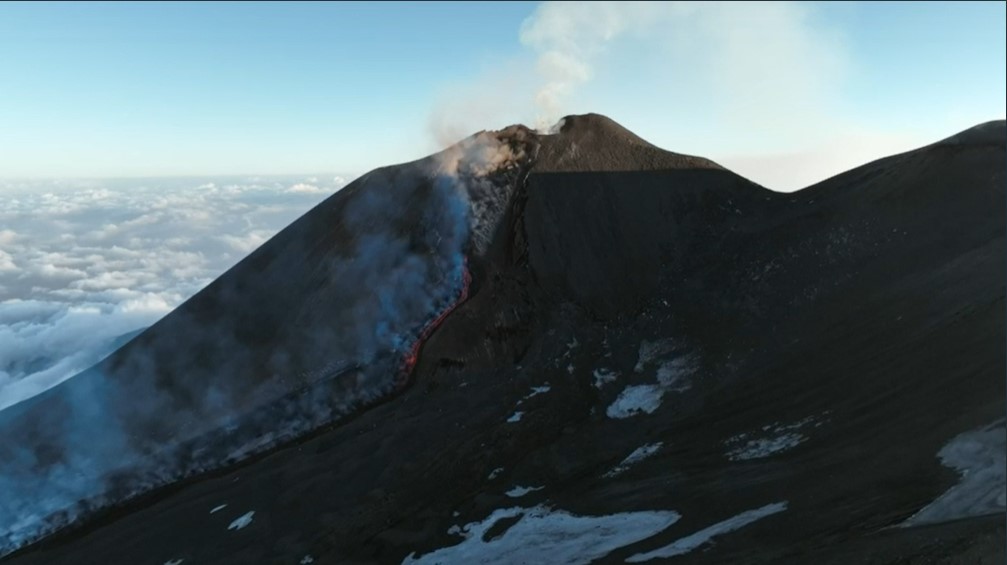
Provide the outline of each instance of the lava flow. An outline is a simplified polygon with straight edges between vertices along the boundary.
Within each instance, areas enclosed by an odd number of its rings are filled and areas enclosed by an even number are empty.
[[[396,389],[400,389],[406,385],[413,370],[418,360],[419,353],[424,343],[451,313],[468,298],[471,281],[471,275],[468,269],[466,257],[463,263],[463,283],[457,299],[449,305],[438,315],[423,327],[404,359],[398,376],[395,382]]]

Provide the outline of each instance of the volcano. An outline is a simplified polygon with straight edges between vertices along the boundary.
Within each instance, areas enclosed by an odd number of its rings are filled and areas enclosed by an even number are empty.
[[[520,126],[479,133],[425,160],[374,170],[325,200],[152,327],[97,365],[47,392],[0,412],[0,554],[11,564],[150,563],[998,563],[1004,561],[1005,463],[1005,180],[1005,121],[985,123],[925,147],[867,164],[794,193],[774,193],[704,158],[661,150],[602,115],[567,116],[551,135]]]

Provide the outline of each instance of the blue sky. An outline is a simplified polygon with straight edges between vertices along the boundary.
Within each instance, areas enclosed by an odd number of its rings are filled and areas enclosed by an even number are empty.
[[[635,4],[441,3],[420,4],[268,3],[30,3],[0,3],[0,177],[105,177],[179,175],[360,173],[378,166],[418,158],[459,137],[517,121],[543,124],[569,113],[592,111],[607,114],[651,141],[671,150],[706,155],[770,187],[792,189],[884,154],[921,145],[1005,113],[1005,3],[895,3],[656,5]]]

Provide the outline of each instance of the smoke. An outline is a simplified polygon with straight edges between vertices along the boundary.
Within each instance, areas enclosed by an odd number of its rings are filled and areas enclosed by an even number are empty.
[[[520,57],[507,61],[497,61],[496,66],[465,82],[447,85],[441,98],[435,105],[429,119],[430,130],[439,147],[446,147],[472,132],[491,126],[524,123],[544,132],[565,113],[569,113],[569,103],[578,89],[594,79],[596,59],[604,54],[607,45],[633,29],[646,29],[650,14],[661,11],[661,7],[642,2],[606,2],[588,3],[544,2],[522,24],[518,33],[519,42],[527,49],[533,60]]]
[[[592,3],[544,2],[522,24],[519,35],[521,43],[536,54],[536,70],[542,81],[533,95],[539,112],[535,122],[541,127],[570,112],[570,104],[592,96],[579,97],[602,69],[610,81],[624,83],[624,88],[611,84],[596,85],[602,89],[621,90],[628,99],[652,89],[670,87],[668,102],[683,98],[681,92],[701,92],[712,105],[698,110],[710,112],[709,119],[747,120],[767,115],[776,121],[785,116],[784,125],[799,122],[793,111],[802,112],[826,100],[844,71],[843,50],[837,35],[814,22],[812,9],[797,3],[723,2],[600,2]],[[617,66],[628,67],[631,71],[618,71]]]
[[[0,306],[0,410],[43,391],[84,370],[124,343],[135,331],[151,325],[313,205],[345,184],[345,180],[279,176],[267,179],[235,178],[66,181],[0,181]],[[289,192],[307,182],[325,193]]]
[[[880,147],[873,139],[906,139],[857,124],[841,101],[851,68],[845,37],[823,19],[821,6],[804,3],[736,2],[543,2],[515,29],[522,53],[462,83],[448,85],[430,115],[430,130],[441,148],[481,128],[525,122],[543,132],[564,115],[591,112],[607,113],[650,141],[668,149],[703,154],[775,188],[794,189],[862,162],[860,146]],[[922,142],[918,135],[909,140],[879,145],[904,150]]]
[[[435,156],[438,174],[457,180],[461,177],[483,177],[503,169],[513,168],[526,157],[524,145],[508,143],[503,137],[490,132],[481,132],[449,147]]]
[[[529,131],[518,129],[477,135],[428,160],[369,173],[338,195],[324,201],[135,340],[99,364],[41,395],[0,411],[0,490],[0,555],[72,523],[96,509],[127,500],[159,486],[238,461],[340,419],[397,390],[404,361],[413,358],[426,329],[454,306],[466,291],[466,257],[482,253],[502,215],[533,140]]]
[[[471,230],[471,252],[477,255],[485,253],[493,234],[501,219],[512,196],[523,166],[532,160],[537,149],[537,142],[533,133],[525,128],[516,126],[495,132],[480,132],[449,147],[434,157],[436,174],[443,180],[459,186],[469,209]]]
[[[518,123],[530,123],[529,119],[536,111],[532,97],[527,94],[537,88],[537,77],[527,71],[530,62],[519,59],[505,61],[498,61],[475,76],[443,85],[434,102],[427,118],[427,129],[433,144],[432,151],[438,151],[447,148],[476,132],[490,128],[499,128]]]
[[[519,33],[520,42],[536,54],[536,70],[542,80],[534,94],[534,100],[538,113],[534,121],[537,129],[544,129],[561,117],[575,91],[594,77],[596,60],[605,52],[608,45],[616,41],[625,34],[647,29],[664,10],[676,11],[678,7],[642,2],[601,2],[593,3],[545,2],[539,6],[533,14],[522,23]]]

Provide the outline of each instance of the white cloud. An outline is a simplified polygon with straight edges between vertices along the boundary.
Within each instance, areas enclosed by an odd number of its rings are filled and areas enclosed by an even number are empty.
[[[326,196],[347,184],[343,177],[313,179],[318,191],[294,195],[287,192],[288,187],[305,184],[297,179],[215,179],[211,182],[187,180],[34,181],[0,182],[0,264],[0,409],[41,392],[92,365],[115,346],[119,337],[152,324]]]
[[[292,193],[317,194],[326,192],[326,190],[312,184],[304,183],[298,183],[289,187],[285,192]]]
[[[15,272],[19,270],[17,266],[14,262],[13,257],[8,253],[0,249],[0,272],[8,271],[9,272]]]
[[[266,230],[256,230],[242,235],[224,235],[219,238],[232,248],[243,253],[249,253],[257,248],[272,236],[273,232]]]
[[[81,270],[59,266],[47,263],[28,265],[28,271],[32,274],[45,278],[56,279],[67,279],[74,280],[86,277],[88,274]]]

